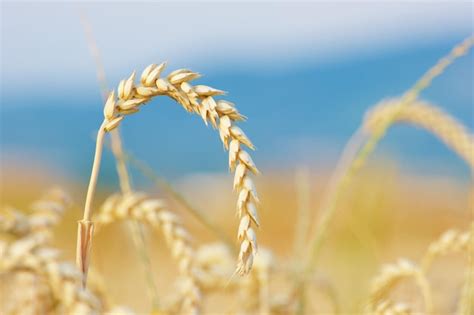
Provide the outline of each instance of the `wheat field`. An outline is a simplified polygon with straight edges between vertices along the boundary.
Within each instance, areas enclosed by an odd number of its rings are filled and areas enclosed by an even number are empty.
[[[397,96],[387,95],[375,104],[365,106],[365,114],[357,117],[358,127],[348,136],[331,167],[316,169],[303,162],[289,168],[277,158],[274,163],[259,163],[259,151],[269,143],[258,143],[259,132],[270,135],[279,146],[285,143],[274,129],[253,125],[250,106],[232,102],[232,80],[222,82],[227,91],[211,86],[215,80],[188,68],[170,69],[166,62],[155,60],[141,71],[131,70],[109,90],[104,61],[108,57],[95,40],[95,31],[86,14],[81,13],[80,20],[87,46],[94,62],[102,103],[93,110],[96,127],[92,130],[95,146],[89,140],[89,149],[80,158],[91,162],[82,178],[72,178],[32,162],[30,168],[15,169],[14,164],[2,163],[0,226],[0,314],[299,314],[391,314],[474,314],[474,192],[472,182],[474,171],[474,127],[451,113],[450,106],[423,95],[458,62],[472,58],[473,35],[458,42]],[[165,99],[180,107],[179,118],[188,121],[203,120],[202,128],[214,133],[214,147],[221,147],[225,153],[218,156],[229,168],[176,179],[168,178],[130,149],[136,138],[166,155],[167,142],[174,143],[179,131],[146,126],[146,131],[128,136],[128,123],[146,125]],[[444,175],[407,173],[389,153],[382,157],[376,153],[384,150],[384,142],[399,125],[405,125],[410,133],[424,132],[450,152],[462,169],[468,183]],[[183,157],[206,167],[215,161],[204,149],[190,154],[184,144],[180,144]],[[291,84],[291,76],[278,88],[290,96],[301,92]],[[200,142],[198,131],[185,135],[190,142]],[[319,124],[300,113],[299,124]],[[274,112],[259,113],[268,121],[275,118]],[[288,156],[296,155],[291,148],[283,148]],[[48,151],[48,139],[41,145]]]

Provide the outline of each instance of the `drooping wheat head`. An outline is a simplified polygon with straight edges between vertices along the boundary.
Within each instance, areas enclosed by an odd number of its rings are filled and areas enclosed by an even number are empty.
[[[396,99],[392,100],[387,100],[382,102],[367,113],[364,123],[364,129],[369,133],[373,133],[378,129],[380,124],[385,124],[386,120],[395,117],[392,123],[406,123],[423,128],[430,132],[438,138],[461,157],[474,171],[474,137],[463,124],[439,108],[434,106],[427,102],[418,100],[413,102],[410,106],[401,106],[400,100]]]
[[[172,72],[165,78],[160,77],[165,67],[165,63],[158,65],[152,64],[143,71],[139,85],[135,84],[135,72],[127,79],[120,82],[117,91],[117,98],[115,92],[111,92],[104,107],[104,120],[99,129],[93,166],[85,204],[83,220],[79,222],[77,254],[77,263],[85,274],[88,267],[88,259],[93,228],[92,219],[92,203],[95,192],[100,164],[104,137],[106,133],[114,130],[127,115],[138,112],[141,106],[156,96],[167,96],[175,100],[188,111],[198,113],[207,125],[209,121],[213,127],[218,129],[220,136],[225,148],[229,151],[229,168],[235,172],[234,181],[234,187],[239,193],[237,205],[240,219],[238,238],[241,244],[238,259],[237,272],[242,275],[250,271],[254,257],[257,251],[256,235],[253,226],[259,226],[257,211],[258,198],[250,173],[258,174],[258,170],[247,151],[243,150],[244,145],[254,150],[253,145],[244,133],[234,122],[246,119],[237,110],[233,104],[224,100],[216,100],[214,96],[223,95],[223,91],[202,85],[192,86],[189,82],[201,75],[186,69],[180,69]]]

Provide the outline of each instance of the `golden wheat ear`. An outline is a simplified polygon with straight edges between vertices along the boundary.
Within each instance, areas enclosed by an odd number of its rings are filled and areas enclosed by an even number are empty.
[[[94,226],[92,221],[82,220],[78,222],[77,250],[76,257],[76,263],[79,269],[82,273],[83,277],[82,281],[83,287],[86,287],[88,267],[89,267],[90,255]]]
[[[237,209],[240,222],[237,237],[240,243],[240,248],[236,270],[238,274],[244,275],[250,272],[254,259],[257,253],[257,242],[255,228],[260,226],[257,211],[259,201],[251,174],[257,175],[259,172],[250,155],[244,148],[254,149],[253,145],[246,135],[235,123],[246,119],[240,114],[233,103],[223,100],[217,100],[213,98],[226,93],[222,91],[205,85],[190,85],[190,81],[199,77],[199,74],[186,69],[175,70],[163,79],[160,76],[165,66],[165,62],[159,65],[153,64],[145,69],[140,78],[140,83],[135,84],[135,72],[120,82],[116,93],[111,91],[104,105],[104,119],[98,131],[94,160],[84,208],[84,220],[89,221],[92,217],[92,203],[97,183],[105,135],[119,126],[126,115],[137,113],[143,105],[158,96],[167,96],[179,103],[186,110],[200,115],[206,124],[210,122],[213,127],[218,130],[222,143],[229,154],[229,169],[234,172],[234,188],[238,193]],[[78,254],[82,253],[83,249],[78,249]]]

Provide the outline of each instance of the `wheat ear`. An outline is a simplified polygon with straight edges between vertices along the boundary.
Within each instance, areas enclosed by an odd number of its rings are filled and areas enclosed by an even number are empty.
[[[44,278],[48,285],[50,292],[43,295],[52,294],[55,304],[64,309],[59,313],[76,314],[99,314],[102,308],[100,301],[89,291],[81,289],[82,273],[73,265],[59,261],[59,251],[45,245],[48,239],[46,233],[36,233],[16,241],[3,247],[0,253],[0,273],[7,272],[27,271]]]
[[[61,190],[56,188],[49,191],[31,205],[30,208],[33,212],[29,215],[26,215],[21,212],[10,207],[6,207],[4,216],[0,214],[0,232],[7,233],[20,238],[33,233],[46,233],[51,234],[51,229],[58,224],[65,210],[70,206],[71,202],[69,196]]]
[[[413,279],[419,288],[423,297],[425,308],[427,314],[431,314],[432,308],[431,288],[422,270],[415,264],[405,259],[401,259],[394,264],[385,265],[382,269],[379,275],[376,276],[373,282],[366,309],[373,312],[378,306],[381,303],[386,300],[389,293],[392,289],[395,286],[403,279]]]
[[[400,107],[400,100],[394,99],[385,101],[370,110],[366,116],[364,124],[364,129],[369,133],[373,133],[378,129],[380,124],[384,124],[384,120],[394,117],[394,113],[397,113],[392,123],[406,123],[426,129],[437,137],[462,158],[463,158],[470,167],[474,170],[474,137],[463,124],[440,109],[424,101],[414,101],[410,106]]]
[[[212,126],[219,129],[220,136],[225,148],[229,150],[229,165],[231,170],[235,170],[234,183],[234,188],[239,191],[237,206],[239,211],[240,222],[238,236],[241,243],[237,267],[237,272],[242,275],[250,271],[254,257],[257,251],[257,245],[255,232],[252,226],[259,225],[256,207],[258,199],[250,173],[258,174],[258,171],[248,152],[242,149],[243,145],[253,149],[253,145],[241,129],[234,124],[237,121],[246,119],[236,109],[233,103],[223,100],[215,100],[213,96],[222,95],[223,91],[202,85],[190,86],[189,81],[198,78],[199,74],[186,69],[182,69],[171,72],[166,78],[159,78],[165,66],[165,62],[159,65],[152,64],[143,71],[140,85],[135,85],[135,72],[127,79],[121,81],[117,90],[117,99],[115,93],[111,91],[104,107],[104,120],[99,129],[93,166],[84,209],[84,218],[79,223],[77,261],[81,269],[86,273],[88,265],[88,257],[90,248],[91,234],[87,232],[92,230],[92,202],[96,186],[103,146],[103,140],[106,133],[116,128],[126,115],[138,112],[141,105],[149,101],[155,96],[164,95],[174,99],[188,111],[200,114],[206,124],[210,121]]]
[[[182,307],[187,314],[194,314],[198,313],[200,304],[200,289],[196,283],[194,272],[194,251],[191,245],[191,236],[181,224],[178,217],[174,214],[166,209],[165,203],[161,200],[148,198],[145,194],[136,192],[123,195],[114,195],[106,200],[96,217],[94,218],[97,223],[102,225],[111,223],[117,220],[128,219],[132,219],[146,223],[163,233],[166,241],[171,250],[172,254],[178,262],[180,273],[187,283],[183,293],[184,299]]]
[[[305,274],[306,276],[314,270],[320,249],[335,211],[343,192],[349,185],[354,175],[362,166],[373,151],[398,113],[397,110],[390,119],[386,119],[383,124],[380,124],[376,131],[371,133],[369,138],[363,131],[363,127],[359,128],[353,135],[345,148],[342,156],[338,163],[334,176],[331,180],[331,186],[326,198],[322,205],[320,219],[313,231],[309,243],[310,253],[306,263]],[[448,55],[442,58],[431,68],[403,95],[399,109],[403,108],[410,105],[426,87],[450,65],[457,59],[467,53],[474,43],[474,37],[470,37],[454,47]]]

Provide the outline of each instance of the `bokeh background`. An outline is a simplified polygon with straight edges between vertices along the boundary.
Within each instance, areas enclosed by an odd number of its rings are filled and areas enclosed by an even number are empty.
[[[189,68],[204,74],[200,82],[228,91],[228,96],[249,119],[242,127],[258,148],[253,158],[264,175],[257,181],[262,193],[263,227],[259,234],[262,243],[284,259],[291,256],[291,243],[298,197],[297,184],[304,172],[310,196],[309,204],[315,215],[328,178],[346,141],[361,122],[366,111],[382,99],[399,96],[456,43],[473,33],[473,2],[444,1],[386,2],[367,1],[321,2],[123,2],[105,1],[100,3],[6,2],[1,3],[1,203],[24,207],[49,186],[58,185],[70,191],[77,204],[58,233],[63,236],[58,242],[67,257],[73,257],[74,221],[79,218],[93,156],[95,132],[101,120],[103,102],[85,29],[90,28],[100,53],[109,87],[114,87],[134,69],[140,71],[149,64],[168,61],[168,69]],[[334,280],[346,309],[354,310],[379,264],[401,256],[416,257],[439,232],[449,227],[465,228],[468,224],[472,205],[472,186],[469,168],[441,143],[426,132],[409,126],[393,126],[354,184],[339,213],[324,252],[321,273]],[[121,128],[126,149],[150,165],[160,176],[164,176],[185,196],[233,235],[236,227],[230,176],[226,172],[226,156],[215,131],[204,127],[199,117],[191,117],[171,101],[158,98],[136,115],[126,119]],[[422,94],[422,98],[437,104],[473,130],[473,52],[453,65]],[[111,254],[95,260],[103,266],[119,258],[122,264],[102,269],[113,284],[136,282],[136,289],[144,286],[135,273],[121,273],[123,265],[139,269],[132,250],[124,254],[120,241],[128,242],[123,232],[111,229],[97,244]],[[112,154],[106,151],[99,183],[101,198],[118,188]],[[110,285],[113,295],[140,310],[146,309],[133,287]],[[131,168],[136,187],[166,198],[165,194],[135,169]],[[216,239],[188,217],[190,227],[202,242]],[[167,253],[152,250],[155,259],[163,260]],[[151,248],[160,248],[160,241],[150,236]],[[164,291],[167,285],[157,271],[157,280]],[[179,204],[169,200],[180,211]]]

